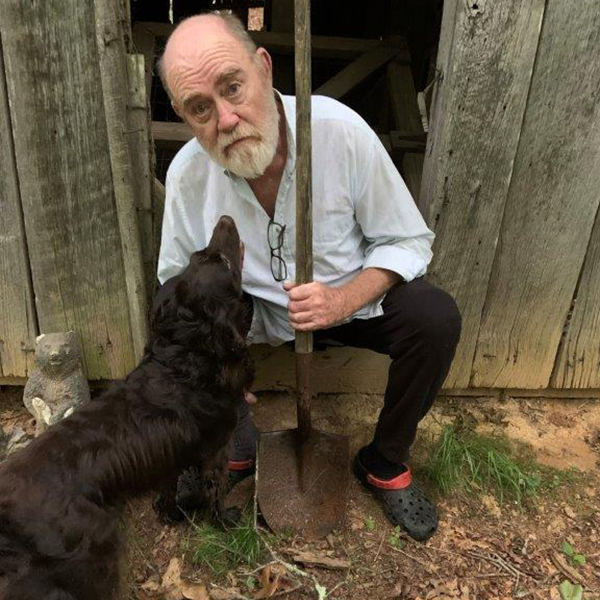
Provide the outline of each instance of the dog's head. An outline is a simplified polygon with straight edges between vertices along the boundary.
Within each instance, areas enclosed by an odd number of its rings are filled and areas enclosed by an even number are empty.
[[[168,280],[157,294],[151,316],[151,328],[153,336],[159,336],[174,344],[188,346],[205,355],[215,355],[220,358],[232,357],[245,350],[245,307],[242,297],[241,276],[244,250],[235,223],[231,217],[222,216],[215,227],[210,242],[206,248],[191,255],[189,265],[181,274]]]

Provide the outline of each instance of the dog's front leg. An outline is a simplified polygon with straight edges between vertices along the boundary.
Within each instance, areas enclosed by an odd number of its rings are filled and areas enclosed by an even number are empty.
[[[237,507],[233,507],[225,508],[225,499],[229,490],[227,462],[227,454],[226,450],[221,450],[211,462],[209,468],[204,469],[204,490],[211,516],[215,523],[226,529],[238,525],[241,518],[241,510]]]
[[[181,522],[185,519],[185,515],[178,506],[176,501],[177,491],[177,474],[166,482],[153,502],[153,507],[160,521],[166,524],[173,524]]]

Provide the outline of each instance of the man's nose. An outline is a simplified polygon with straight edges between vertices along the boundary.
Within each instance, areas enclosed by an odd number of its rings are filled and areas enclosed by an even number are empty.
[[[227,102],[223,102],[218,107],[218,128],[219,132],[229,132],[233,130],[240,120],[239,116],[236,113],[231,105]]]

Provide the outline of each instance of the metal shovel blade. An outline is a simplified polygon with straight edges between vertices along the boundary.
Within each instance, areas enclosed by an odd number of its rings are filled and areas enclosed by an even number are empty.
[[[349,477],[349,446],[347,437],[313,430],[303,439],[298,429],[261,434],[258,454],[257,475],[257,494],[261,512],[272,531],[297,533],[312,538],[323,537],[342,524],[345,515]]]

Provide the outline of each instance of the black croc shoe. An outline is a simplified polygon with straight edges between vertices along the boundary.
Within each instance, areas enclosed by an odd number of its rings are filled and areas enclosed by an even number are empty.
[[[354,472],[357,479],[379,499],[383,506],[386,515],[392,524],[405,530],[409,536],[418,541],[425,541],[434,534],[437,528],[438,520],[437,511],[435,507],[412,479],[412,475],[409,468],[399,476],[389,480],[379,479],[368,472],[362,464],[357,453],[354,460]]]

